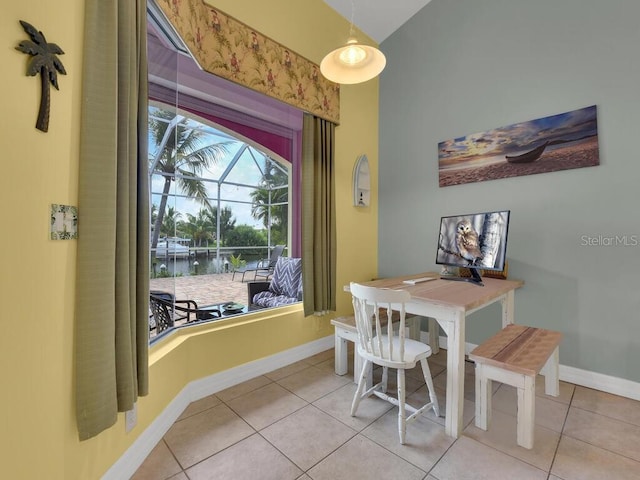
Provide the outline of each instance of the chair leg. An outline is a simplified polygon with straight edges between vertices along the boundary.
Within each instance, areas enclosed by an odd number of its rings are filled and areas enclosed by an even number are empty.
[[[372,364],[369,360],[364,360],[360,377],[357,389],[354,396],[352,403],[351,412],[351,416],[355,416],[357,410],[360,402],[361,401],[361,397],[367,383],[368,371],[371,368]]]
[[[383,367],[383,370],[381,384],[382,385],[381,390],[384,394],[385,393],[387,392],[388,380],[388,367]]]
[[[430,370],[428,363],[426,359],[422,359],[420,362],[424,377],[428,390],[430,401],[433,405],[432,407],[435,415],[438,417],[440,416],[439,405],[435,391]]]
[[[364,365],[364,361],[358,353],[357,346],[354,349],[354,383],[358,384],[359,380],[359,376],[361,372],[362,366]],[[372,381],[373,375],[372,377],[372,372],[373,368],[371,368],[368,373],[366,387],[369,388],[373,385]]]
[[[399,410],[398,415],[398,429],[399,433],[400,443],[404,445],[405,444],[406,430],[406,421],[405,398],[406,393],[405,390],[405,380],[404,369],[399,368],[397,371],[398,401]]]

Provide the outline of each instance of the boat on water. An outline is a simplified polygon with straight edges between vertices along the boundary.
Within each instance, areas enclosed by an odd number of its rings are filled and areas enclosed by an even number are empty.
[[[512,163],[529,163],[533,162],[539,158],[542,154],[549,143],[547,140],[545,143],[539,146],[532,150],[519,155],[513,156],[505,156],[507,162]]]
[[[188,246],[183,244],[186,240],[187,243],[190,239],[169,239],[167,240],[159,241],[155,250],[156,257],[188,257],[190,254],[190,250]]]

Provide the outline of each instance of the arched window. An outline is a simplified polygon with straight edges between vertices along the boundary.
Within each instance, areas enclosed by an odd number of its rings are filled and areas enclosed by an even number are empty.
[[[255,279],[255,272],[234,276],[234,271],[257,270],[265,265],[276,245],[285,245],[284,255],[300,257],[300,180],[299,165],[302,111],[202,71],[182,47],[178,38],[168,36],[157,17],[150,14],[148,37],[149,83],[149,154],[151,238],[150,291],[161,293],[179,305],[179,300],[190,301],[189,309],[217,306],[222,314],[243,314],[249,302],[246,280]],[[172,312],[173,326],[157,325],[154,317],[150,316],[151,340],[171,329],[194,321],[211,320],[206,314],[187,315],[176,310]],[[236,308],[226,312],[222,304],[233,303]]]

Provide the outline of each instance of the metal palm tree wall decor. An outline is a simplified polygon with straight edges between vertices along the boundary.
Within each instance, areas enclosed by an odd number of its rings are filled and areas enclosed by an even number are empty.
[[[59,90],[57,79],[57,73],[66,74],[64,67],[56,55],[65,53],[56,43],[47,43],[46,39],[43,33],[25,21],[20,20],[20,23],[32,40],[25,40],[19,43],[16,49],[33,57],[29,62],[27,68],[27,76],[34,76],[40,72],[42,89],[38,116],[36,124],[36,128],[44,132],[48,131],[50,104],[50,84]]]

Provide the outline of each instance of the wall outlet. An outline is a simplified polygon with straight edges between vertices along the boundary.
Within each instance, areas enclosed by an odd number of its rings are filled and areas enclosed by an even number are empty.
[[[125,430],[127,433],[129,432],[136,426],[137,422],[137,403],[135,403],[132,410],[126,411],[125,414]]]

